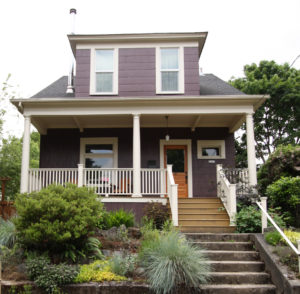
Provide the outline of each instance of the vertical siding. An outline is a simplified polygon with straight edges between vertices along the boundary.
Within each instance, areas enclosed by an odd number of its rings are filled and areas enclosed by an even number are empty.
[[[156,96],[156,89],[155,48],[119,48],[119,78],[118,82],[119,92],[118,97]],[[90,49],[76,49],[76,67],[75,90],[75,97],[89,97],[90,73]],[[198,61],[198,47],[188,47],[184,48],[185,84],[185,95],[199,95],[200,92]],[[113,99],[114,96],[109,96]]]
[[[193,176],[193,193],[194,197],[211,197],[216,196],[217,191],[216,176],[216,164],[222,164],[228,167],[234,167],[234,138],[233,134],[229,134],[227,128],[197,128],[195,132],[191,132],[190,128],[170,128],[169,132],[171,139],[192,139],[192,154]],[[121,129],[88,129],[81,133],[77,130],[72,129],[68,130],[49,130],[47,135],[41,136],[41,147],[40,168],[71,167],[76,167],[79,162],[80,144],[80,137],[118,137],[118,167],[132,167],[132,128],[123,128]],[[159,144],[160,140],[165,138],[165,128],[141,128],[141,164],[142,168],[146,168],[149,160],[155,160],[157,169],[160,163],[160,148]],[[197,159],[197,140],[225,140],[226,155],[226,159],[219,159],[212,163],[204,159]]]
[[[185,81],[185,95],[200,95],[199,71],[198,56],[198,47],[187,47],[185,48],[184,49],[184,59],[185,75],[184,73]]]

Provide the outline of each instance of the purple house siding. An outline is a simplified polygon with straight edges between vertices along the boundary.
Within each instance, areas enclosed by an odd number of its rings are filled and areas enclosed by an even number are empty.
[[[118,85],[119,97],[152,96],[156,96],[156,77],[155,48],[119,48],[119,78]],[[184,47],[185,87],[185,95],[199,95],[200,92],[198,61],[198,47]],[[90,79],[90,49],[78,49],[76,52],[76,67],[75,90],[75,97],[89,97]],[[113,99],[114,96],[108,96]]]
[[[200,95],[199,71],[198,56],[198,48],[196,47],[188,47],[184,48],[184,67],[185,71],[184,75],[185,81],[185,95]]]
[[[192,154],[193,176],[193,197],[212,197],[216,196],[216,164],[219,163],[229,167],[234,167],[234,139],[233,134],[229,134],[227,128],[197,128],[195,132],[191,132],[190,128],[170,128],[169,132],[171,139],[192,139]],[[40,168],[67,168],[76,167],[79,162],[80,146],[80,137],[118,137],[118,167],[132,167],[132,128],[126,128],[118,129],[87,129],[82,133],[74,129],[48,130],[48,135],[41,135],[41,145]],[[141,128],[141,168],[147,168],[149,159],[156,162],[156,167],[159,168],[160,162],[160,154],[159,140],[165,138],[165,129],[161,128]],[[226,159],[215,160],[215,163],[211,163],[207,160],[201,159],[197,159],[197,140],[221,140],[225,140],[226,155]]]

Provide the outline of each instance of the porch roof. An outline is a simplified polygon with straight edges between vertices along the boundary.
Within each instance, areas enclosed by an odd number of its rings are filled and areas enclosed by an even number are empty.
[[[266,100],[267,96],[257,95],[244,95],[175,96],[135,97],[88,98],[46,98],[14,99],[11,101],[24,116],[31,116],[31,122],[37,128],[40,133],[45,134],[47,129],[56,128],[77,128],[81,130],[88,128],[103,128],[132,127],[132,114],[141,114],[141,127],[166,127],[166,116],[169,116],[169,127],[188,127],[194,129],[198,127],[227,127],[231,133],[238,129],[245,120],[245,113],[252,113]]]

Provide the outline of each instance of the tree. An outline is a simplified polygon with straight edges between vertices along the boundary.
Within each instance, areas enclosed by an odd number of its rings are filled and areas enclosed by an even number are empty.
[[[279,65],[274,61],[261,61],[259,65],[253,64],[244,66],[245,78],[240,78],[229,80],[230,84],[247,94],[260,94],[264,97],[270,94],[270,98],[265,102],[263,106],[258,109],[254,115],[255,133],[256,149],[258,158],[265,162],[267,156],[281,144],[300,144],[300,71],[290,67],[287,63]]]
[[[2,145],[0,151],[0,177],[9,177],[12,179],[7,182],[6,189],[6,195],[10,197],[10,199],[14,199],[15,194],[19,193],[20,185],[21,164],[22,154],[22,139],[18,138],[14,136],[9,136],[8,139],[2,139]],[[37,168],[39,165],[40,136],[38,132],[31,132],[30,153],[30,168]]]

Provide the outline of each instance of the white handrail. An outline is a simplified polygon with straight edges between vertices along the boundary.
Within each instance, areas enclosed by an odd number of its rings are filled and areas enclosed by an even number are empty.
[[[167,165],[167,176],[168,190],[167,192],[169,199],[171,211],[173,224],[174,226],[178,226],[178,184],[175,184],[175,183],[172,171],[172,165]]]
[[[260,202],[256,202],[256,203],[261,210],[268,219],[280,234],[288,244],[298,256],[299,258],[300,256],[300,250],[297,249],[294,245],[287,237],[284,233],[279,227],[268,213],[262,206]],[[299,241],[298,239],[297,243]],[[300,272],[300,269],[299,270]]]

